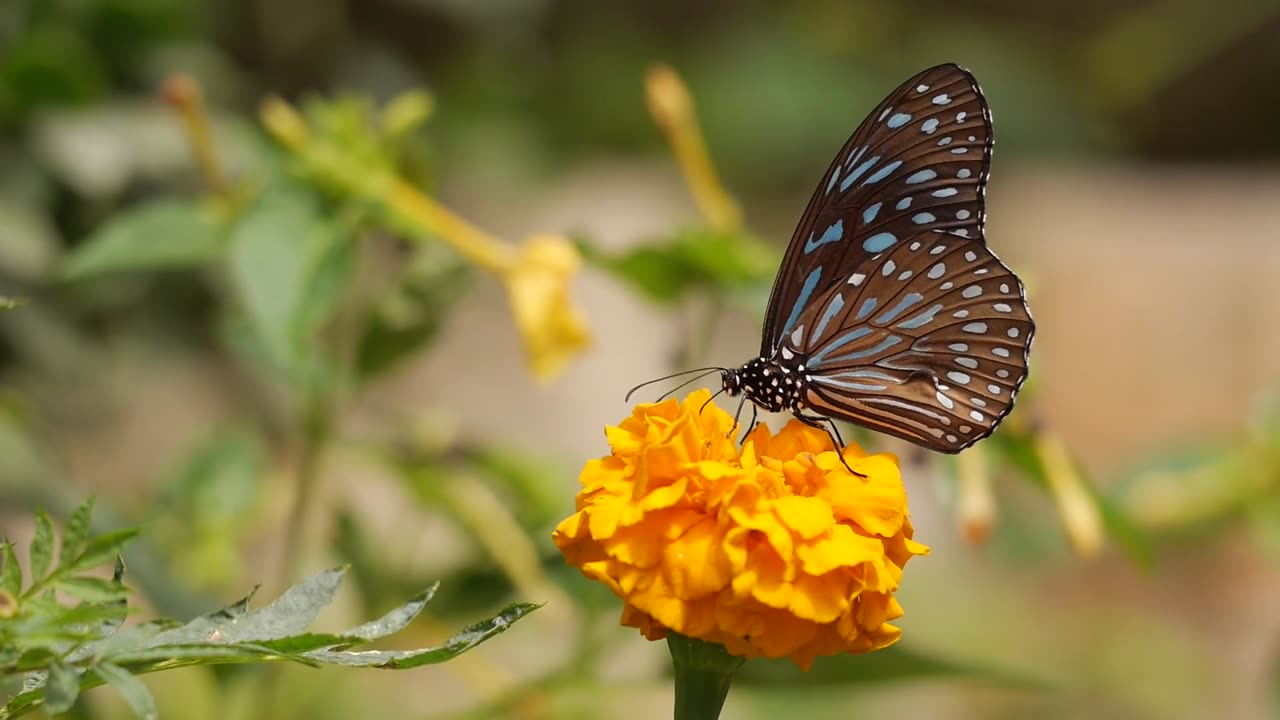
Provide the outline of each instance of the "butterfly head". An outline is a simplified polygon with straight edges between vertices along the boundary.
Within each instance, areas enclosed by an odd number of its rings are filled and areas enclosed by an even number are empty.
[[[771,412],[779,412],[787,410],[798,410],[801,406],[807,382],[802,366],[793,367],[775,361],[757,358],[736,369],[725,370],[722,374],[722,387],[724,392],[732,397],[743,395],[762,409]]]

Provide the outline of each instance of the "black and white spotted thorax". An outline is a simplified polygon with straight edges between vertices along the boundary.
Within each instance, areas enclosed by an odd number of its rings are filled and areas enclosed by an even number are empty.
[[[722,373],[722,388],[729,396],[736,397],[741,394],[762,409],[771,412],[780,412],[784,411],[799,412],[805,407],[804,400],[810,379],[806,373],[802,357],[796,357],[788,361],[773,359],[757,358],[736,369],[728,370]]]

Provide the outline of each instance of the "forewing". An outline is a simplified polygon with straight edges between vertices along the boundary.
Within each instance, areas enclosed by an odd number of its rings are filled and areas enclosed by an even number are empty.
[[[1011,408],[1017,391],[1025,379],[1034,326],[1019,279],[978,239],[926,231],[906,238],[843,277],[798,318],[795,329],[784,340],[784,355],[801,355],[809,380],[806,404],[816,412],[862,425],[943,452],[956,452],[989,435]]]
[[[845,144],[822,179],[798,225],[785,254],[772,293],[763,330],[761,357],[772,357],[809,303],[875,254],[890,250],[921,231],[943,230],[981,242],[985,215],[983,195],[990,164],[992,141],[990,111],[971,73],[955,65],[943,65],[921,72],[896,89],[868,116]]]

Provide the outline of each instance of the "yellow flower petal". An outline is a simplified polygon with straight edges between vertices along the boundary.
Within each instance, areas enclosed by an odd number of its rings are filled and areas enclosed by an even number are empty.
[[[591,337],[583,314],[569,297],[569,283],[581,266],[581,258],[570,241],[562,237],[551,235],[534,235],[519,248],[516,260],[503,274],[516,325],[522,336],[529,365],[535,377],[545,381],[553,379],[562,372],[572,358],[590,345]]]
[[[865,478],[849,473],[823,432],[793,421],[775,435],[763,424],[751,432],[741,452],[728,435],[733,419],[716,405],[705,405],[710,393],[698,390],[683,400],[637,406],[629,417],[606,431],[613,454],[585,463],[576,513],[558,525],[553,537],[567,561],[607,586],[624,601],[622,621],[650,639],[664,638],[669,630],[723,645],[731,653],[747,656],[787,657],[806,669],[816,657],[844,652],[865,652],[893,644],[901,630],[887,623],[902,614],[894,596],[907,560],[929,550],[914,540],[896,458],[890,455],[868,455],[854,445],[843,450],[846,461]]]

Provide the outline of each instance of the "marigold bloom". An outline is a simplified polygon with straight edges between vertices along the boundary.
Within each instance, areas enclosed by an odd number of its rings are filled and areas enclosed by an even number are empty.
[[[715,405],[705,405],[710,393],[700,389],[683,400],[639,405],[620,425],[605,429],[613,454],[585,463],[576,513],[558,525],[553,538],[568,562],[605,584],[626,603],[621,618],[651,640],[665,637],[668,630],[725,646],[730,653],[750,657],[788,657],[806,670],[816,656],[873,651],[896,642],[901,630],[887,622],[903,615],[894,595],[908,559],[929,550],[914,540],[896,457],[886,454],[869,455],[851,444],[843,453],[851,467],[866,478],[848,473],[825,433],[793,420],[775,435],[763,424],[752,431],[740,451],[730,436],[733,418]]]

